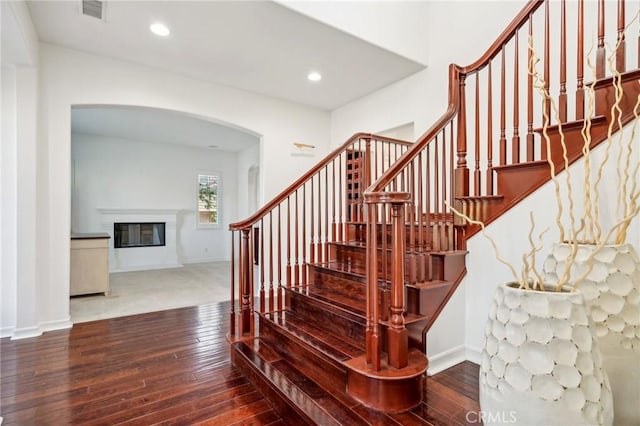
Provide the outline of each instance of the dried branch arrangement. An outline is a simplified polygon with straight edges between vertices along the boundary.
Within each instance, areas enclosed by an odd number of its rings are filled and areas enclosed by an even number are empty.
[[[558,227],[561,241],[571,244],[575,243],[596,245],[605,244],[621,244],[625,242],[630,224],[638,215],[637,209],[640,196],[638,185],[640,178],[640,161],[632,164],[634,145],[640,111],[640,94],[637,98],[633,110],[634,117],[628,132],[623,132],[623,121],[621,105],[624,93],[621,73],[617,69],[615,65],[616,53],[620,46],[620,41],[607,57],[608,67],[612,75],[615,98],[610,110],[610,117],[607,133],[607,138],[604,142],[604,158],[597,165],[591,154],[591,133],[592,119],[595,108],[595,95],[594,86],[596,81],[595,68],[588,53],[587,63],[592,75],[592,84],[585,87],[588,111],[581,132],[583,142],[582,151],[585,163],[585,170],[583,182],[584,202],[581,221],[576,222],[575,204],[565,136],[555,100],[551,97],[536,67],[539,59],[529,41],[529,48],[532,53],[530,72],[534,80],[534,86],[541,95],[543,102],[543,133],[552,180],[555,188],[557,205],[556,223]],[[561,196],[560,186],[555,174],[555,165],[551,157],[550,140],[548,130],[550,118],[546,113],[549,104],[558,124],[558,129],[563,156],[567,194],[569,224],[567,232],[562,222],[564,200]],[[614,223],[610,229],[615,229],[614,233],[605,233],[600,208],[600,198],[602,179],[607,167],[616,167],[616,213]],[[609,164],[614,150],[618,150],[615,164]],[[591,173],[595,169],[595,179]]]
[[[615,100],[610,110],[610,119],[604,150],[604,159],[597,164],[591,155],[591,129],[595,106],[595,67],[589,58],[593,48],[589,51],[587,63],[592,73],[592,83],[584,88],[588,112],[581,132],[585,171],[583,186],[584,203],[581,218],[577,218],[566,139],[557,105],[536,68],[540,61],[529,39],[529,45],[532,55],[529,71],[534,81],[534,87],[542,97],[543,128],[542,133],[550,169],[550,176],[554,186],[557,208],[556,221],[561,241],[567,243],[571,249],[563,272],[558,281],[550,287],[544,283],[542,275],[536,266],[535,256],[542,248],[542,237],[549,229],[543,230],[534,242],[535,219],[530,212],[530,229],[527,235],[531,250],[523,255],[520,271],[500,255],[497,243],[486,232],[484,223],[473,219],[449,205],[452,212],[467,222],[481,227],[483,235],[490,241],[497,260],[508,267],[520,288],[530,290],[575,291],[579,285],[591,272],[593,264],[592,260],[606,244],[624,244],[631,221],[640,214],[640,161],[632,165],[632,159],[637,125],[640,114],[640,94],[637,98],[633,111],[634,117],[630,132],[625,136],[621,105],[624,93],[622,79],[614,64],[618,44],[607,59],[609,69],[613,76]],[[608,164],[617,170],[616,186],[618,190],[615,223],[604,232],[600,212],[600,186]],[[547,112],[547,106],[551,109],[557,124],[564,165],[566,196],[563,197],[551,151],[551,139],[548,132],[551,118]],[[595,247],[586,260],[587,267],[580,277],[571,277],[571,271],[578,249],[578,244],[591,244]],[[615,163],[609,161],[613,149],[618,149]],[[568,217],[568,226],[563,223],[565,213]],[[596,177],[592,178],[593,170]]]

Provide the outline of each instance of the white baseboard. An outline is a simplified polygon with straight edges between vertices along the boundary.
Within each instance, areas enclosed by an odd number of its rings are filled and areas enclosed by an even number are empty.
[[[481,363],[482,355],[482,349],[474,346],[467,345],[466,348],[467,356],[467,360],[474,363],[479,365]]]
[[[476,348],[464,345],[460,345],[438,354],[429,357],[429,366],[427,370],[427,375],[431,376],[465,361],[469,361],[474,363],[479,364],[481,357],[481,352]]]
[[[466,351],[464,345],[460,345],[438,354],[429,357],[429,365],[427,371],[428,376],[434,375],[449,368],[466,360]]]
[[[229,259],[218,258],[210,257],[204,257],[202,258],[183,258],[182,261],[183,264],[194,264],[201,263],[218,262],[229,261]]]
[[[66,318],[68,319],[52,321],[45,322],[40,324],[40,328],[42,332],[47,332],[51,331],[68,329],[73,327],[73,323],[69,317]]]
[[[11,336],[11,340],[16,340],[29,338],[36,337],[42,335],[42,331],[39,326],[34,326],[36,327],[15,328]]]
[[[13,334],[15,327],[11,326],[7,326],[9,327],[4,327],[0,328],[0,338],[11,337]]]
[[[109,273],[131,272],[136,271],[156,270],[161,269],[180,268],[185,265],[179,263],[177,264],[171,264],[149,265],[131,266],[131,267],[115,269],[109,271]]]

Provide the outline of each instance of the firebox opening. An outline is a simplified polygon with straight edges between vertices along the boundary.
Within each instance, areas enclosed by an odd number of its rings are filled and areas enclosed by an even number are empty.
[[[157,246],[165,246],[165,222],[161,223],[114,223],[114,248],[150,247]]]

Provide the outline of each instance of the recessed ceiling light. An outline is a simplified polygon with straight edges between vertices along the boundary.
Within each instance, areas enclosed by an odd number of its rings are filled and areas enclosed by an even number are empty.
[[[170,32],[169,28],[165,25],[161,23],[155,23],[150,26],[150,31],[159,36],[164,37],[169,36]]]
[[[307,77],[309,81],[316,82],[320,81],[322,79],[322,75],[320,73],[313,71],[315,72],[310,72]]]

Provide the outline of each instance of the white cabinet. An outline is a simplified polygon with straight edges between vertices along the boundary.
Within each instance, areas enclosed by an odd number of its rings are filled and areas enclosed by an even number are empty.
[[[97,233],[93,234],[71,234],[71,241],[70,266],[70,296],[100,293],[108,294],[109,290],[109,268],[108,264],[109,254],[109,234],[105,233]]]

